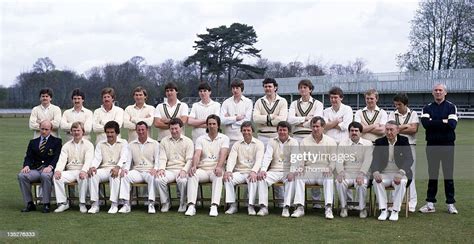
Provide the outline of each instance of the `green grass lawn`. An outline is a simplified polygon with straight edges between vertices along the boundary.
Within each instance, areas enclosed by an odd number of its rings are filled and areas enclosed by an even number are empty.
[[[437,212],[432,214],[412,213],[408,219],[401,216],[399,222],[377,221],[373,216],[362,220],[358,218],[358,212],[350,213],[350,217],[343,219],[336,215],[334,220],[325,220],[323,211],[307,210],[304,217],[297,219],[287,219],[280,217],[280,209],[271,209],[271,215],[264,217],[255,217],[247,216],[245,207],[241,207],[240,212],[232,216],[224,215],[222,206],[219,210],[220,214],[217,218],[208,217],[208,208],[199,208],[196,216],[190,218],[176,212],[176,206],[168,213],[147,214],[145,206],[132,207],[132,212],[126,215],[120,214],[112,215],[106,214],[108,207],[102,207],[100,213],[95,215],[80,214],[77,206],[61,214],[43,214],[38,211],[30,213],[20,213],[23,206],[21,195],[16,177],[21,167],[28,140],[32,138],[32,132],[28,130],[27,118],[0,118],[0,125],[3,131],[0,142],[0,178],[2,182],[0,186],[0,242],[28,241],[55,242],[71,241],[76,242],[128,241],[191,242],[222,242],[226,241],[255,242],[347,242],[351,241],[360,242],[390,241],[411,242],[443,242],[472,243],[474,236],[473,232],[474,222],[474,185],[472,164],[474,144],[472,137],[474,126],[474,121],[460,121],[457,130],[456,173],[463,177],[455,181],[457,206],[460,215],[448,215],[444,203],[444,188],[441,181],[438,196]],[[4,237],[7,231],[36,231],[37,237],[29,239],[18,239]],[[419,207],[424,203],[426,192],[426,180],[422,179],[417,182]],[[417,148],[417,170],[427,169],[423,145]],[[424,131],[420,127],[418,144],[424,144]]]

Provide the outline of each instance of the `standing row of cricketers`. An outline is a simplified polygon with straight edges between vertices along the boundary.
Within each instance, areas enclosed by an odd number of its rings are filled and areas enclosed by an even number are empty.
[[[49,88],[40,91],[41,104],[33,109],[30,119],[30,128],[35,131],[35,139],[30,141],[22,169],[18,177],[26,206],[22,211],[28,212],[36,209],[31,196],[31,182],[42,181],[44,212],[49,212],[51,187],[54,183],[58,207],[54,212],[61,212],[69,208],[65,192],[65,183],[78,182],[80,212],[99,213],[99,183],[108,181],[110,186],[110,213],[130,213],[130,187],[132,183],[146,182],[148,186],[148,213],[155,213],[155,198],[158,191],[162,213],[171,208],[168,190],[168,183],[176,183],[180,194],[178,211],[190,216],[195,215],[199,183],[212,182],[210,216],[217,216],[223,186],[226,190],[225,201],[228,206],[226,214],[236,213],[235,185],[248,184],[248,215],[268,215],[268,188],[279,181],[285,185],[276,189],[277,198],[283,199],[282,217],[300,217],[304,215],[305,195],[305,184],[316,184],[323,187],[325,217],[331,220],[336,185],[341,207],[340,217],[347,217],[347,201],[353,201],[352,185],[357,192],[359,216],[364,219],[367,215],[365,203],[368,186],[373,182],[380,212],[379,220],[397,220],[406,187],[410,187],[409,211],[415,211],[417,200],[414,177],[416,133],[420,122],[417,113],[409,109],[407,94],[398,94],[394,97],[395,111],[389,114],[377,106],[378,92],[372,88],[365,93],[366,107],[353,114],[352,108],[342,103],[343,91],[336,86],[329,91],[331,106],[323,110],[323,104],[311,96],[314,87],[310,80],[301,80],[297,85],[301,98],[292,102],[289,108],[286,100],[277,94],[278,84],[274,79],[268,78],[263,81],[264,96],[254,103],[243,95],[244,83],[235,79],[231,84],[233,96],[225,100],[222,105],[210,99],[211,87],[205,82],[198,87],[201,100],[193,105],[190,113],[188,106],[177,99],[178,88],[173,82],[165,85],[166,101],[154,107],[146,104],[147,92],[139,86],[133,92],[135,103],[124,110],[114,105],[115,94],[112,88],[102,89],[102,106],[93,112],[83,107],[85,96],[78,88],[72,94],[73,108],[66,110],[62,116],[60,108],[50,103],[53,95]],[[393,208],[387,208],[386,186],[393,186]],[[308,155],[352,155],[342,160],[333,157],[299,158]],[[193,127],[192,140],[184,135],[184,124]],[[67,141],[61,148],[61,139],[56,138],[59,130],[65,131]],[[446,116],[446,123],[458,122],[455,112]],[[419,211],[434,212],[433,202],[429,202]],[[128,129],[128,142],[120,137],[120,127]],[[158,140],[150,138],[152,125],[158,129]],[[453,203],[447,201],[449,213],[457,213]],[[96,147],[89,141],[91,132],[96,133]],[[312,191],[313,199],[321,200],[321,191]],[[86,203],[87,190],[90,195],[91,207],[87,210]],[[441,87],[446,95],[446,87],[438,84],[435,89]],[[226,133],[220,133],[221,123]],[[451,200],[454,201],[454,186]],[[290,207],[295,208],[290,216]]]

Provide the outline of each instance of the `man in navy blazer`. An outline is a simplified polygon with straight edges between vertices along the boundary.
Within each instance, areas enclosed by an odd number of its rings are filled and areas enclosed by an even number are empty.
[[[399,131],[398,124],[392,120],[386,123],[385,130],[386,136],[375,140],[375,146],[373,152],[373,158],[371,168],[373,179],[373,183],[381,212],[380,216],[377,218],[380,220],[386,220],[388,216],[386,187],[390,186],[394,187],[393,202],[393,209],[389,219],[393,221],[397,221],[402,201],[407,187],[411,183],[412,175],[411,167],[413,163],[413,158],[410,145],[407,137],[399,135]]]
[[[23,167],[18,176],[20,187],[26,207],[20,211],[24,212],[28,212],[36,210],[36,207],[32,200],[31,187],[31,183],[36,182],[41,182],[42,192],[43,213],[50,213],[50,202],[52,183],[52,176],[61,151],[62,144],[62,140],[51,135],[52,125],[50,121],[46,120],[40,123],[40,137],[30,140],[24,160]]]

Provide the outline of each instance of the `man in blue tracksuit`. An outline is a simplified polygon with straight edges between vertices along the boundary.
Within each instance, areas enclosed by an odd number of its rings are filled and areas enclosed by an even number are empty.
[[[425,106],[422,111],[421,122],[426,131],[426,137],[427,145],[426,150],[428,165],[429,180],[427,193],[426,204],[420,208],[419,212],[426,213],[435,212],[436,195],[437,193],[439,168],[441,162],[444,178],[446,202],[449,214],[457,214],[458,212],[454,205],[455,201],[454,197],[455,193],[453,176],[454,160],[455,130],[458,120],[457,113],[457,109],[455,105],[445,99],[448,90],[444,84],[438,84],[434,86],[432,93],[435,101]]]

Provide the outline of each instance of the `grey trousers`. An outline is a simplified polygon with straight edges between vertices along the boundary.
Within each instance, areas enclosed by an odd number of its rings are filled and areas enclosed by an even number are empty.
[[[48,204],[50,201],[52,186],[52,180],[53,172],[45,173],[41,172],[35,169],[27,173],[18,173],[18,180],[25,204],[25,206],[28,202],[32,202],[31,183],[41,182],[42,194],[42,200],[41,200],[43,204]]]

